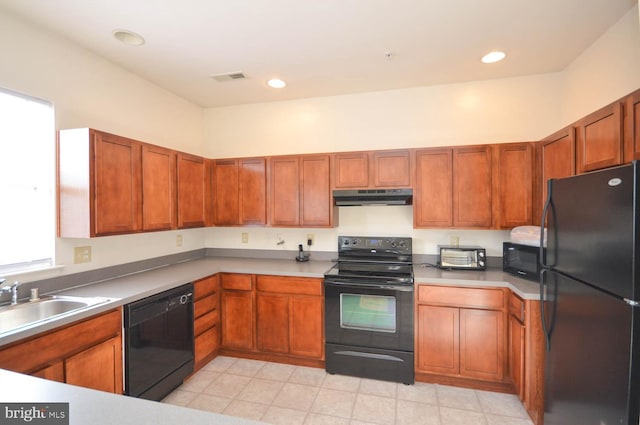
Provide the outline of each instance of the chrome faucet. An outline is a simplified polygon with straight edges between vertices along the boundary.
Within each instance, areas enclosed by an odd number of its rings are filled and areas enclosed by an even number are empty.
[[[21,284],[17,281],[16,281],[12,284],[0,287],[0,292],[11,292],[11,305],[16,305],[18,302],[18,288]],[[2,285],[6,280],[7,279],[0,279],[0,285]]]

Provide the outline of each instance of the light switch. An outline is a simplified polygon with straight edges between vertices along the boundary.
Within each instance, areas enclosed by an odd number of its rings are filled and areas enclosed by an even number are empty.
[[[249,237],[247,232],[242,232],[242,236],[241,234],[242,239],[242,243],[248,243]]]

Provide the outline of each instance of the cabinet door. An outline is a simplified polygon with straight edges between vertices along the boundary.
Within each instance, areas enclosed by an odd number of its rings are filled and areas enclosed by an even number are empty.
[[[504,375],[505,351],[505,340],[504,313],[500,311],[468,309],[460,309],[460,374],[465,376],[498,381],[502,380]]]
[[[146,144],[142,146],[142,222],[143,230],[168,230],[177,227],[176,206],[176,155],[174,151]]]
[[[348,153],[336,153],[334,157],[335,159],[335,169],[334,182],[335,188],[345,189],[350,188],[358,189],[359,188],[367,188],[369,184],[369,154],[366,152],[350,152]]]
[[[624,158],[625,164],[635,159],[640,159],[640,90],[628,96],[624,108],[624,133],[625,153]]]
[[[178,228],[205,227],[205,196],[206,166],[205,160],[200,157],[179,153],[177,160],[178,163],[177,168],[178,212]]]
[[[304,226],[330,226],[332,221],[332,197],[330,179],[330,158],[327,154],[320,156],[302,156],[300,164],[301,169],[300,178],[301,197],[300,212],[300,224]]]
[[[122,347],[121,337],[114,337],[104,342],[94,346],[71,357],[64,360],[65,366],[66,383],[94,389],[118,394],[122,394],[123,390],[122,385],[122,369],[121,367]]]
[[[140,144],[127,139],[105,133],[94,132],[95,176],[94,186],[95,196],[95,236],[124,233],[131,233],[141,230],[141,173],[140,168],[141,148]]]
[[[289,353],[289,297],[285,295],[279,295],[258,293],[256,297],[256,311],[257,347],[259,351],[281,353]]]
[[[226,348],[248,350],[252,350],[254,346],[253,341],[253,334],[254,321],[252,291],[229,291],[223,290],[221,294],[221,347]]]
[[[300,207],[299,166],[300,162],[298,157],[277,157],[270,159],[270,224],[277,226],[297,226],[300,222]]]
[[[408,150],[401,150],[399,151],[375,151],[372,156],[373,164],[373,186],[382,188],[403,187],[411,187],[410,154]]]
[[[490,228],[492,224],[492,183],[491,160],[491,146],[479,146],[475,147],[455,148],[453,152],[453,227],[480,228]]]
[[[577,172],[582,173],[622,164],[623,154],[622,127],[622,106],[620,102],[616,102],[589,115],[579,121],[576,126],[577,152]]]
[[[451,227],[453,223],[453,200],[452,196],[453,190],[452,149],[425,149],[416,151],[416,170],[414,196],[414,227]]]
[[[198,369],[202,367],[206,361],[216,353],[219,347],[219,329],[217,324],[194,338],[194,359],[195,365],[194,369]]]
[[[460,336],[460,312],[458,308],[423,305],[417,305],[417,369],[426,372],[453,374],[458,374],[460,370],[459,346]]]
[[[520,398],[522,401],[524,398],[524,345],[525,337],[524,326],[514,315],[509,315],[509,375]]]
[[[262,225],[266,224],[266,166],[264,157],[254,159],[243,159],[239,161],[239,222],[243,225]]]
[[[238,164],[237,160],[217,160],[213,162],[213,180],[212,184],[213,188],[213,219],[215,225],[235,225],[239,224],[239,185]]]
[[[494,161],[493,168],[494,172],[493,185],[497,192],[494,197],[494,215],[498,222],[494,227],[502,229],[510,229],[517,226],[533,224],[533,192],[534,150],[531,143],[518,143],[514,144],[494,145]]]
[[[290,353],[296,355],[321,359],[323,358],[323,350],[324,346],[323,337],[323,300],[321,296],[312,297],[304,296],[291,296],[289,309],[290,315]]]
[[[554,178],[561,178],[571,176],[575,174],[575,130],[573,126],[570,126],[542,140],[540,144],[541,148],[541,169],[542,203],[546,202],[548,180]]]
[[[50,380],[65,383],[65,378],[64,365],[63,361],[59,361],[49,366],[43,368],[29,375]]]

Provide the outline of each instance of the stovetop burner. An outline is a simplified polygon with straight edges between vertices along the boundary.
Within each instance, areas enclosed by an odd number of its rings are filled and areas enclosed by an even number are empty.
[[[379,237],[355,237],[339,236],[338,263],[325,274],[325,279],[351,283],[380,283],[400,285],[413,285],[413,275],[411,238]]]

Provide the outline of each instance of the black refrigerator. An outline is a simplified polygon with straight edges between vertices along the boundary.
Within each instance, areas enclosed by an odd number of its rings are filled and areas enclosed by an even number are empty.
[[[540,282],[543,330],[546,338],[545,391],[544,425],[638,425],[640,398],[640,306],[639,282],[640,252],[640,162],[568,178],[551,180],[542,221],[548,225],[546,262],[543,266]]]

